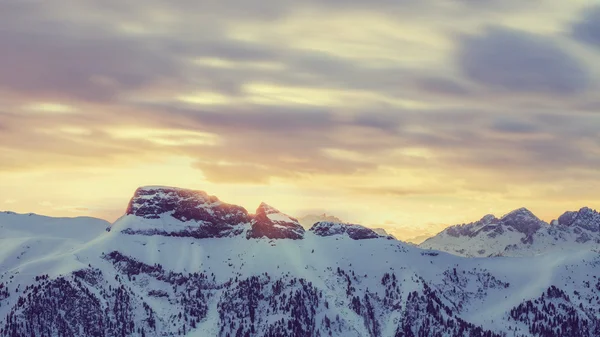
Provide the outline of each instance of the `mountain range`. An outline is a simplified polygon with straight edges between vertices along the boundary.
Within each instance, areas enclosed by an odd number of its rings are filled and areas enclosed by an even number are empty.
[[[524,208],[515,210],[499,218],[492,215],[486,215],[481,220],[471,223],[449,227],[440,233],[420,244],[420,248],[439,250],[467,257],[520,256],[528,256],[545,253],[555,250],[559,251],[584,247],[593,248],[600,248],[600,213],[585,206],[578,211],[568,211],[557,219],[547,223],[541,220],[528,210]]]
[[[294,336],[497,337],[600,336],[600,254],[597,248],[598,213],[590,209],[567,213],[548,225],[523,208],[498,219],[490,215],[475,223],[451,227],[417,247],[362,226],[332,221],[318,221],[306,230],[298,220],[262,203],[253,214],[239,206],[228,204],[204,192],[170,187],[150,186],[137,189],[124,215],[112,224],[93,218],[56,219],[29,214],[0,213],[0,336],[230,336]]]

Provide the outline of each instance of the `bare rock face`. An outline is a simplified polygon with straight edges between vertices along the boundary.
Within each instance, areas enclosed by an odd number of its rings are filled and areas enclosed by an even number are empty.
[[[500,219],[498,219],[493,215],[490,214],[485,216],[480,220],[468,224],[462,225],[458,225],[447,228],[446,231],[448,235],[457,238],[462,236],[466,236],[473,237],[477,235],[481,232],[488,233],[488,237],[494,237],[498,234],[502,234],[504,231],[500,223]]]
[[[600,232],[600,213],[587,207],[582,207],[579,211],[575,212],[566,212],[558,218],[558,224],[561,225],[571,227],[578,227],[594,232]]]
[[[295,240],[304,238],[305,230],[296,219],[286,215],[274,208],[262,202],[253,218],[251,228],[247,234],[247,238],[291,239]]]
[[[126,214],[131,215],[147,220],[144,225],[133,228],[126,228],[121,232],[130,234],[176,236],[202,238],[227,237],[241,234],[251,221],[251,218],[246,210],[242,207],[221,202],[217,197],[209,195],[202,191],[197,191],[167,187],[142,187],[136,191],[128,206]],[[165,223],[170,223],[170,226],[158,225],[158,222]],[[157,226],[152,226],[155,222],[151,220],[156,220]]]
[[[492,215],[486,215],[481,220],[468,224],[449,227],[446,232],[449,236],[457,238],[465,236],[472,237],[485,234],[490,238],[494,238],[505,233],[507,231],[514,231],[525,234],[525,241],[531,241],[534,234],[544,226],[549,225],[538,218],[531,212],[525,208],[520,208],[505,215],[499,219]]]
[[[534,215],[532,212],[525,208],[520,208],[509,213],[502,217],[500,220],[504,225],[509,226],[522,233],[530,236],[536,232],[541,228],[547,224]]]
[[[356,240],[371,239],[383,237],[374,231],[370,229],[363,226],[351,224],[347,224],[331,222],[318,222],[309,230],[317,235],[322,236],[344,235],[348,235],[351,239]]]

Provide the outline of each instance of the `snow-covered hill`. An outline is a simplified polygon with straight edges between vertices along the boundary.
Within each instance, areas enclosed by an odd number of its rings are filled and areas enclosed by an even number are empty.
[[[33,261],[71,252],[97,237],[109,227],[109,223],[103,220],[85,217],[73,218],[54,218],[31,214],[19,214],[11,212],[0,212],[0,273]]]
[[[600,248],[600,213],[587,207],[575,212],[567,212],[549,224],[541,220],[525,208],[520,208],[507,214],[499,219],[492,215],[486,215],[480,220],[472,223],[454,226],[450,227],[419,245],[421,248],[439,250],[463,256],[472,257],[507,256],[531,256],[557,250],[569,250],[585,248]]]
[[[308,232],[300,229],[296,220],[263,203],[254,215],[204,193],[164,187],[148,187],[137,190],[125,215],[104,232],[74,251],[25,263],[0,274],[0,336],[363,336],[430,337],[569,336],[588,337],[600,335],[600,255],[596,250],[583,249],[519,258],[472,259],[414,247],[361,226],[327,222],[316,223]]]

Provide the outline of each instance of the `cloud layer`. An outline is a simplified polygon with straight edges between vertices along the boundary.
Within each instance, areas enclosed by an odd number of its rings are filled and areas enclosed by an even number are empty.
[[[11,200],[11,207],[62,215],[64,205],[48,209],[40,200],[85,208],[115,211],[110,196],[139,184],[160,182],[212,188],[248,204],[271,198],[291,212],[328,205],[356,221],[413,225],[470,220],[491,210],[501,213],[513,207],[529,206],[548,218],[567,208],[600,202],[591,191],[600,187],[600,117],[597,98],[600,63],[600,7],[590,8],[586,1],[540,0],[546,11],[514,1],[471,1],[437,2],[377,0],[377,4],[351,0],[305,1],[185,1],[172,4],[162,1],[106,1],[101,3],[61,0],[50,2],[0,2],[0,173],[0,200]],[[105,185],[127,184],[86,198],[87,206],[65,195],[85,187],[73,184],[58,194],[43,177],[61,175],[64,171],[95,175]],[[36,200],[22,194],[44,183],[50,193]]]

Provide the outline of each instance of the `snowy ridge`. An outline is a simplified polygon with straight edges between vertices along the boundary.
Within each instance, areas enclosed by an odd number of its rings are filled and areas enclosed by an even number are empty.
[[[241,226],[246,235],[202,237],[190,235],[168,235],[129,231],[130,228],[173,228],[217,225],[214,219],[232,219],[223,214],[205,223],[197,219],[184,221],[172,215],[184,207],[170,202],[189,191],[170,189],[156,200],[154,192],[145,191],[144,199],[152,200],[151,207],[168,204],[157,219],[129,213],[113,224],[110,232],[103,231],[71,251],[21,263],[0,273],[0,336],[244,336],[427,337],[595,337],[600,335],[600,253],[585,246],[574,246],[572,250],[549,251],[542,255],[516,258],[468,258],[414,247],[393,239],[382,237],[363,226],[321,222],[304,233],[296,220],[263,203]],[[490,217],[468,230],[476,236],[490,234],[501,221]],[[523,236],[530,230],[530,225],[502,223],[503,230]],[[194,209],[205,205],[193,196],[182,198],[186,209],[192,199]],[[353,233],[374,233],[376,237],[360,240],[351,237]],[[533,219],[525,212],[516,212],[509,219]],[[230,205],[235,214],[240,209]],[[288,237],[302,234],[302,239]],[[7,248],[0,245],[0,254]]]
[[[378,234],[373,230],[360,225],[349,224],[329,222],[318,222],[309,230],[319,236],[347,235],[350,238],[354,240],[372,239],[376,238],[385,237]]]
[[[21,265],[51,256],[72,252],[101,235],[111,225],[106,221],[89,217],[67,218],[55,218],[31,214],[19,214],[12,212],[0,212],[0,273],[4,272]]]
[[[600,241],[600,213],[585,207],[576,212],[567,212],[550,224],[541,220],[528,210],[523,207],[507,214],[499,219],[492,215],[487,215],[480,220],[469,224],[459,225],[450,227],[419,245],[420,248],[439,250],[467,257],[514,256],[528,256],[540,254],[555,250],[567,250],[584,248],[591,249],[598,248]]]

